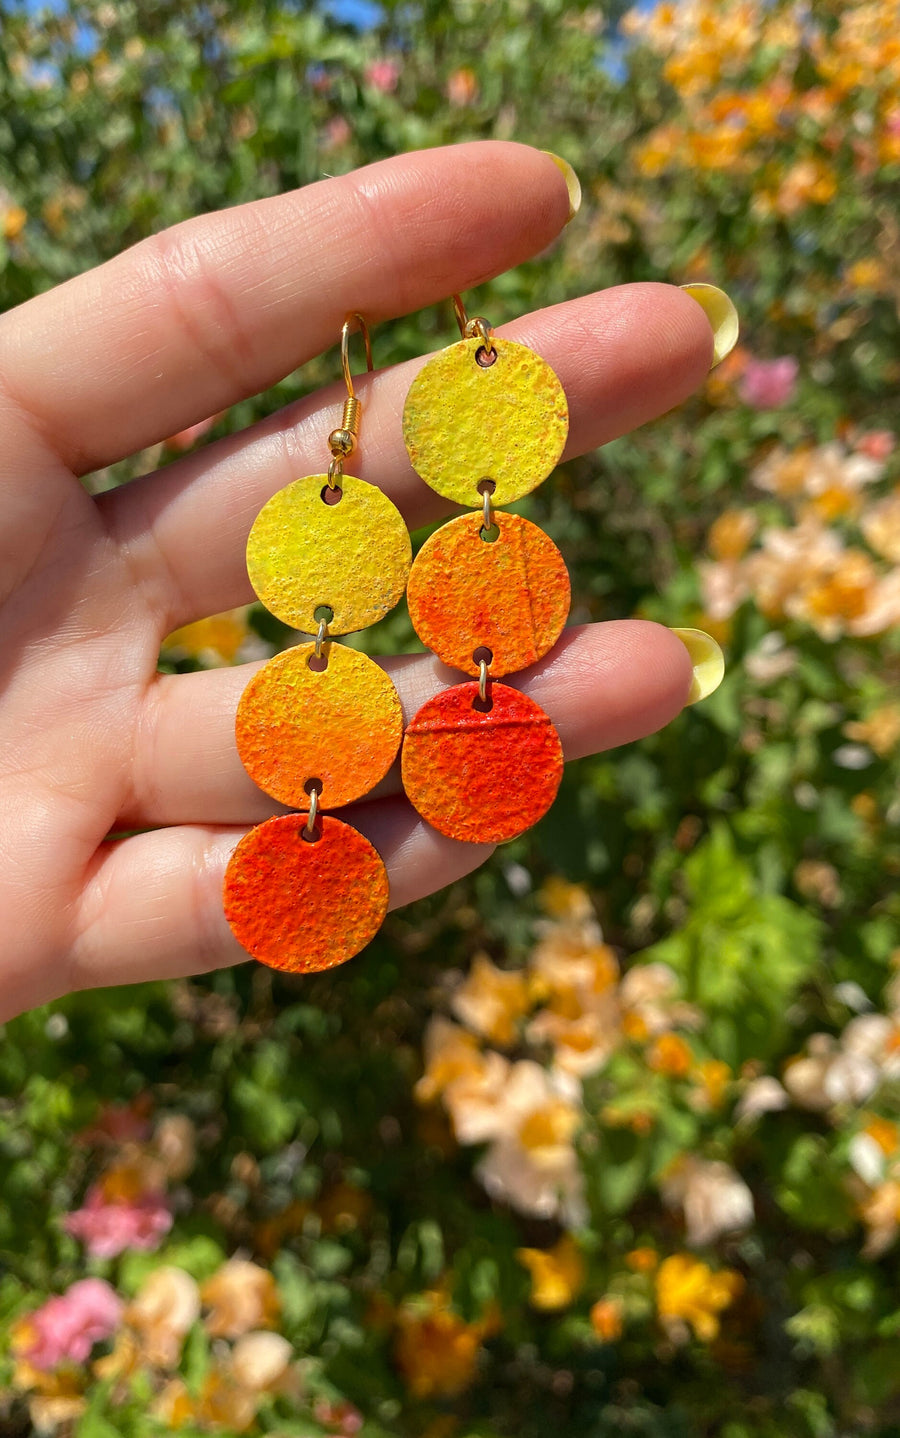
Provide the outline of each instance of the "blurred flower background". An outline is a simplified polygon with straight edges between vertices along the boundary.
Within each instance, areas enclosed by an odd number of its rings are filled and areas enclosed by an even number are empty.
[[[638,615],[711,630],[727,650],[728,675],[715,696],[642,743],[574,765],[548,818],[470,880],[392,917],[366,955],[332,974],[290,981],[251,964],[198,980],[76,996],[7,1025],[0,1042],[0,1429],[6,1437],[141,1438],[163,1432],[391,1438],[571,1438],[896,1434],[900,1418],[900,466],[894,439],[900,426],[900,14],[893,0],[689,0],[627,8],[540,0],[339,1],[0,3],[0,301],[8,307],[183,216],[289,188],[401,150],[476,137],[517,138],[566,156],[584,185],[582,211],[550,252],[470,296],[470,309],[498,322],[591,288],[640,279],[721,284],[742,313],[742,341],[688,406],[562,470],[521,508],[553,533],[572,570],[575,620]],[[290,636],[255,607],[202,621],[170,637],[160,663],[172,672],[274,653]],[[273,389],[88,481],[99,491],[270,412],[338,373],[332,353]],[[379,364],[437,348],[453,334],[447,307],[378,329]],[[375,654],[416,647],[402,611],[357,640]]]

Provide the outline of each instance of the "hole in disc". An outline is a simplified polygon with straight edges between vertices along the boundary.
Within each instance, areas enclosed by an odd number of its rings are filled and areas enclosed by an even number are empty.
[[[493,662],[493,653],[491,649],[485,646],[479,646],[473,653],[472,657],[474,662],[479,665],[483,662],[489,665]]]
[[[327,624],[332,623],[334,616],[334,612],[332,607],[325,604],[318,606],[314,611],[314,618],[318,621],[323,621]]]
[[[486,494],[491,495],[496,491],[496,483],[490,477],[485,477],[478,481],[476,488],[478,493],[483,496]]]
[[[496,542],[500,536],[500,528],[495,522],[487,529],[483,524],[479,530],[479,534],[482,541],[489,543]]]
[[[318,656],[313,653],[307,660],[307,665],[310,670],[317,673],[321,673],[325,671],[327,667],[327,659],[324,653]]]
[[[479,712],[486,713],[491,711],[493,707],[493,700],[488,693],[483,701],[477,694],[473,702],[472,708]]]
[[[321,795],[323,786],[322,781],[318,778],[313,777],[307,780],[303,787],[305,792],[310,796],[314,791],[317,795]]]
[[[496,362],[497,354],[496,350],[488,351],[485,346],[480,346],[476,352],[475,359],[479,366],[485,368],[490,367]]]
[[[321,499],[328,505],[332,506],[338,504],[341,500],[343,496],[343,492],[341,488],[336,486],[333,488],[326,484],[321,491]]]

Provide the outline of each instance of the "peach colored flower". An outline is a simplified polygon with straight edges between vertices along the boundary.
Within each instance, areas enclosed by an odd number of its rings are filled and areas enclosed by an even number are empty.
[[[270,1272],[247,1260],[232,1257],[202,1286],[200,1292],[202,1301],[210,1310],[205,1319],[205,1326],[211,1337],[237,1338],[253,1329],[274,1327],[280,1314],[280,1301],[274,1277]]]

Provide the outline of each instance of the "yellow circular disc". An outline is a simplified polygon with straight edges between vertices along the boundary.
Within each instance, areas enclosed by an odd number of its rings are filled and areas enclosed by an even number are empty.
[[[315,644],[309,643],[287,650],[269,661],[250,681],[241,698],[236,715],[236,740],[240,759],[256,785],[280,802],[292,808],[309,809],[309,781],[319,780],[319,807],[329,809],[346,805],[363,796],[383,778],[396,757],[403,731],[403,715],[397,690],[383,669],[367,656],[341,645],[326,643],[321,648],[325,669],[310,667],[315,661]]]
[[[396,605],[404,592],[411,563],[411,545],[408,531],[396,507],[379,488],[346,474],[340,481],[338,502],[329,504],[327,475],[321,474],[301,478],[276,493],[261,510],[252,527],[247,543],[247,569],[254,591],[269,610],[288,625],[307,633],[316,633],[319,621],[316,611],[331,610],[331,617],[325,616],[329,635],[340,635],[360,630],[382,618]]]
[[[479,338],[463,340],[439,352],[425,365],[411,385],[404,408],[403,435],[414,469],[436,492],[458,503],[474,507],[483,504],[478,482],[488,478],[494,482],[493,504],[507,504],[531,492],[551,473],[562,455],[568,432],[568,410],[564,390],[552,368],[531,349],[511,341],[492,337],[496,357],[492,364],[480,365],[478,357],[488,358]]]

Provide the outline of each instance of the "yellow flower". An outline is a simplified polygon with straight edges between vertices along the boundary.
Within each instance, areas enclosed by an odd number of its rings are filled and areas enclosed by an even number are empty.
[[[707,1343],[718,1337],[720,1326],[719,1314],[729,1307],[744,1288],[744,1280],[738,1272],[726,1269],[715,1272],[706,1264],[687,1254],[676,1254],[665,1259],[660,1266],[656,1278],[657,1307],[660,1318],[667,1325],[690,1324],[698,1338]]]
[[[583,886],[569,882],[558,876],[550,876],[541,888],[539,897],[543,908],[554,919],[588,920],[593,918],[593,907],[588,892]]]
[[[397,1313],[397,1329],[394,1352],[396,1363],[409,1390],[416,1398],[453,1397],[464,1391],[473,1381],[484,1338],[497,1329],[497,1315],[493,1312],[475,1323],[467,1323],[450,1306],[446,1292],[434,1289],[407,1301]]]
[[[708,542],[710,551],[716,559],[723,561],[733,561],[741,558],[748,548],[755,534],[757,525],[756,517],[752,512],[744,510],[729,510],[722,513],[714,522],[709,531]]]
[[[585,1263],[580,1251],[570,1236],[566,1234],[551,1250],[544,1250],[529,1248],[516,1249],[516,1257],[531,1274],[531,1286],[530,1303],[536,1308],[547,1311],[559,1310],[570,1305],[583,1286],[585,1275]]]
[[[892,493],[870,507],[861,518],[860,526],[868,544],[880,557],[900,565],[900,488]]]
[[[854,289],[881,289],[887,280],[884,264],[879,260],[870,257],[859,260],[848,266],[846,276],[849,283]]]
[[[590,1311],[590,1322],[595,1333],[602,1342],[613,1342],[621,1336],[623,1329],[623,1313],[621,1301],[614,1297],[604,1297],[595,1302]]]
[[[486,954],[477,954],[473,961],[468,976],[453,994],[451,1006],[456,1017],[469,1028],[495,1044],[505,1047],[513,1043],[517,1035],[518,1020],[526,1014],[530,1006],[527,978],[522,971],[504,971],[495,966]]]
[[[52,1372],[37,1369],[22,1359],[15,1363],[11,1381],[14,1388],[28,1393],[28,1406],[32,1424],[38,1432],[53,1432],[63,1424],[70,1425],[84,1413],[88,1403],[84,1394],[84,1375],[69,1367],[59,1368]]]
[[[164,642],[163,648],[211,663],[231,663],[240,647],[249,636],[245,608],[240,608],[192,623],[171,633]]]
[[[869,745],[872,750],[882,758],[887,757],[896,747],[900,738],[900,704],[885,704],[873,710],[865,721],[851,721],[844,725],[844,734],[852,740]]]
[[[12,241],[18,238],[26,225],[28,217],[27,211],[19,205],[10,205],[0,216],[0,225],[3,235],[6,240]]]
[[[253,1329],[275,1327],[280,1311],[280,1301],[274,1277],[270,1272],[247,1260],[231,1258],[201,1287],[201,1300],[211,1309],[205,1321],[206,1329],[212,1337],[236,1338]]]
[[[718,1109],[723,1103],[731,1077],[731,1071],[728,1064],[718,1060],[703,1060],[696,1068],[693,1076],[700,1081],[700,1096],[705,1105],[712,1109]]]

